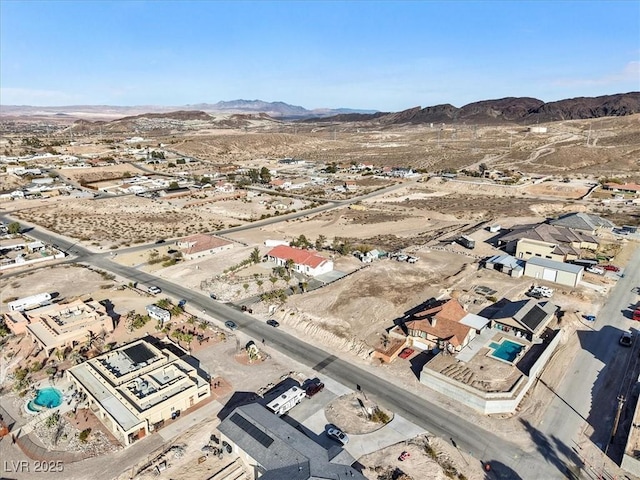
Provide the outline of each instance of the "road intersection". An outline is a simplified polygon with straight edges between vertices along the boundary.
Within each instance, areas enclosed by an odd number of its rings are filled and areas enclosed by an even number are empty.
[[[359,386],[367,391],[374,392],[384,406],[430,432],[443,438],[455,439],[458,448],[468,452],[481,461],[493,462],[492,478],[514,478],[515,471],[521,479],[545,479],[564,478],[580,468],[581,460],[573,448],[590,422],[594,432],[591,441],[606,449],[613,413],[611,401],[618,389],[609,387],[622,383],[621,373],[606,368],[620,353],[617,348],[617,338],[622,330],[628,330],[630,321],[621,313],[632,300],[633,287],[640,285],[640,248],[636,251],[626,270],[627,274],[617,282],[599,315],[593,332],[580,338],[581,350],[572,363],[547,412],[543,423],[538,426],[524,424],[524,428],[531,435],[531,449],[526,449],[442,408],[423,397],[407,391],[342,358],[330,354],[315,346],[252,317],[231,306],[213,300],[207,296],[142,271],[113,262],[109,253],[91,251],[64,237],[34,227],[27,233],[37,239],[54,243],[72,255],[69,261],[84,264],[113,273],[124,280],[145,285],[157,285],[170,297],[186,299],[190,307],[222,322],[232,320],[248,335],[256,339],[263,339],[280,352],[345,385]],[[257,223],[220,232],[225,233],[259,227]],[[259,223],[274,223],[285,219],[273,218]],[[336,207],[331,204],[317,208],[324,210]],[[601,398],[597,405],[592,404],[592,399]],[[309,215],[312,211],[296,214],[300,216]],[[149,245],[130,249],[149,248]]]

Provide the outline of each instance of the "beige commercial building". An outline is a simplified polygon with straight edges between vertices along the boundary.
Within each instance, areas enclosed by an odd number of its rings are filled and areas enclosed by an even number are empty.
[[[163,426],[164,422],[177,417],[181,412],[190,408],[211,396],[210,381],[207,374],[198,370],[179,357],[183,352],[174,343],[150,342],[143,338],[94,358],[67,370],[67,377],[79,390],[87,395],[90,408],[103,423],[126,446],[130,445],[148,434]]]
[[[533,258],[529,259],[526,263],[525,268],[524,275],[530,277],[551,282],[553,282],[571,287],[576,287],[582,279],[584,270],[582,266],[564,263],[541,258]]]
[[[15,333],[25,333],[29,336],[49,355],[54,349],[70,347],[87,341],[91,335],[96,335],[102,332],[111,332],[114,328],[113,320],[108,314],[105,307],[95,300],[83,300],[79,299],[69,303],[50,305],[26,312],[11,312],[5,315],[7,319],[7,323]]]

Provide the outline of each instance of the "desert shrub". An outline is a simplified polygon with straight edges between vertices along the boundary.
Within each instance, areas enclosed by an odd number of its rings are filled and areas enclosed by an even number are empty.
[[[389,415],[378,407],[375,407],[370,417],[370,420],[374,422],[379,423],[385,424],[389,423],[391,419]]]
[[[427,444],[425,444],[424,448],[425,452],[431,459],[436,460],[437,460],[437,452],[431,445]]]
[[[86,443],[87,439],[91,432],[91,428],[87,428],[80,432],[78,435],[79,440],[83,443]]]

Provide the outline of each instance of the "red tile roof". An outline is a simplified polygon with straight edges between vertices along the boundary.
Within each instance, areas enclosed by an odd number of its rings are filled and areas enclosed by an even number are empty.
[[[291,247],[284,245],[279,245],[268,252],[268,256],[286,260],[291,259],[295,264],[308,266],[315,269],[317,267],[327,260],[327,259],[310,251]]]
[[[631,183],[623,184],[611,183],[607,183],[606,182],[605,187],[609,189],[613,189],[631,191],[640,192],[640,185]]]

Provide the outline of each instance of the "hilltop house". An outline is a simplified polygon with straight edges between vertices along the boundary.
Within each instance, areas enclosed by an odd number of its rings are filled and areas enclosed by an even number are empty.
[[[274,262],[279,266],[285,266],[288,260],[292,260],[294,270],[300,273],[311,276],[316,276],[333,271],[333,261],[308,250],[300,249],[284,245],[278,245],[267,253],[268,260]]]
[[[435,347],[441,349],[447,349],[452,352],[459,351],[475,337],[477,327],[466,325],[462,321],[468,314],[456,299],[450,299],[430,303],[425,309],[412,314],[402,327],[398,326],[391,331],[393,336],[404,335],[409,338],[413,346],[425,350],[429,350]]]

